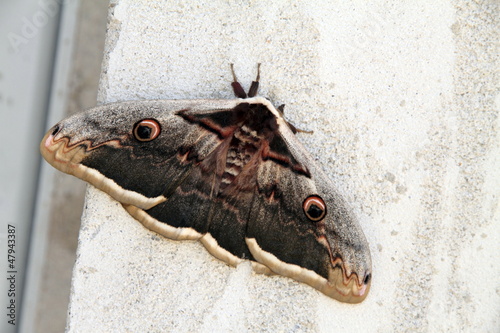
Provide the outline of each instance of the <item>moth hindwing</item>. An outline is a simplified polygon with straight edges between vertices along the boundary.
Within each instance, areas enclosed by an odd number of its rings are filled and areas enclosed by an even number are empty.
[[[310,285],[325,294],[340,301],[354,303],[361,302],[368,293],[371,281],[371,262],[368,244],[358,223],[345,201],[295,136],[293,127],[287,123],[280,112],[266,98],[256,97],[259,75],[247,94],[237,81],[233,71],[233,89],[238,98],[233,100],[148,100],[123,102],[99,106],[61,121],[48,131],[40,145],[42,156],[55,168],[84,180],[109,194],[123,205],[130,214],[148,228],[169,238],[198,240],[216,257],[234,266],[245,259],[252,260],[256,272],[282,275]]]

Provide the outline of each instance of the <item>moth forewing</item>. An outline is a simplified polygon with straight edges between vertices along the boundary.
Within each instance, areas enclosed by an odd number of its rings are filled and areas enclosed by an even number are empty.
[[[56,168],[89,182],[121,202],[126,210],[146,227],[171,239],[200,240],[212,255],[233,266],[245,259],[251,259],[256,272],[268,274],[281,274],[308,284],[329,296],[344,302],[360,302],[366,297],[371,283],[371,263],[368,245],[359,225],[345,201],[294,134],[282,114],[264,97],[252,97],[229,100],[156,100],[120,102],[97,107],[63,120],[47,132],[40,145],[43,157]],[[259,83],[257,79],[250,93],[255,94]],[[234,92],[245,97],[238,88]],[[241,87],[236,81],[232,87]]]

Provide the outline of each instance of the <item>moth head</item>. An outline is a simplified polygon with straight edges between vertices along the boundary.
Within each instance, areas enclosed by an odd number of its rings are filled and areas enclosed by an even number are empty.
[[[151,141],[155,139],[160,135],[161,131],[161,127],[158,121],[154,119],[144,119],[139,121],[134,125],[133,130],[133,135],[135,139],[141,142],[147,142]]]

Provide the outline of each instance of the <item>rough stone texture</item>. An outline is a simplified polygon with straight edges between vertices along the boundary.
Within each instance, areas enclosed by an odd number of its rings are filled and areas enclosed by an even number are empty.
[[[304,2],[270,1],[206,2],[123,0],[112,2],[104,66],[101,81],[100,102],[166,98],[231,98],[229,63],[234,62],[240,81],[247,84],[254,78],[256,63],[262,62],[261,93],[277,105],[287,103],[286,117],[299,128],[315,130],[313,135],[299,134],[300,138],[351,203],[360,220],[371,247],[373,262],[373,281],[370,296],[360,305],[342,304],[324,296],[312,288],[283,277],[269,277],[253,274],[248,263],[232,268],[214,259],[196,242],[173,242],[149,231],[127,215],[118,203],[93,188],[88,191],[74,276],[68,328],[70,332],[90,331],[153,332],[400,332],[404,331],[495,332],[500,327],[499,204],[500,170],[498,67],[498,5],[492,0],[478,4],[465,1],[402,3],[398,1],[383,1],[372,5],[325,1]]]

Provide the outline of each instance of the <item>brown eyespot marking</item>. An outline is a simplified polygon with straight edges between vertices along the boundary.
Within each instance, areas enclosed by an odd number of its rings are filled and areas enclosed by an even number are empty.
[[[161,127],[157,120],[151,119],[145,119],[138,122],[134,125],[133,133],[135,138],[139,141],[144,142],[148,142],[153,140],[158,137],[161,131]]]
[[[326,214],[326,205],[322,198],[316,195],[311,195],[304,200],[303,205],[303,211],[307,218],[313,222],[318,222],[322,220]]]

